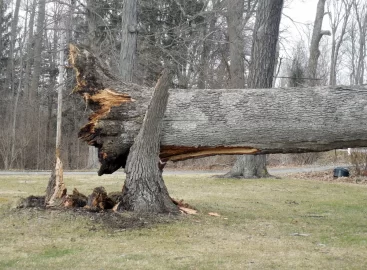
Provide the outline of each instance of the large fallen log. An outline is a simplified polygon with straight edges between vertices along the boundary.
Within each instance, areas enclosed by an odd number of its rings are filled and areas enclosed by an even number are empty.
[[[164,120],[160,156],[162,161],[175,161],[220,154],[293,153],[323,151],[341,148],[367,146],[367,88],[361,87],[336,86],[332,87],[261,89],[171,89]],[[98,174],[112,173],[125,165],[129,149],[140,129],[153,89],[119,81],[104,67],[103,62],[86,49],[71,46],[71,62],[77,73],[77,86],[74,91],[79,93],[94,112],[89,118],[89,123],[81,129],[79,136],[89,144],[98,147],[101,166]]]

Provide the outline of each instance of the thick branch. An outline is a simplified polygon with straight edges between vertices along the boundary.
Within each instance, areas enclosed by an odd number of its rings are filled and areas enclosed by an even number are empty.
[[[339,148],[367,146],[366,124],[367,120],[367,88],[338,86],[331,87],[294,88],[288,89],[243,89],[187,90],[171,89],[164,120],[161,141],[161,159],[175,161],[198,157],[223,154],[285,153],[296,152],[323,151]],[[153,89],[130,84],[125,84],[110,76],[97,59],[85,49],[72,48],[71,62],[77,70],[78,85],[75,91],[82,95],[94,113],[90,118],[90,122],[81,130],[80,135],[86,142],[99,148],[99,158],[102,164],[99,174],[110,173],[125,165],[129,149],[140,129]]]

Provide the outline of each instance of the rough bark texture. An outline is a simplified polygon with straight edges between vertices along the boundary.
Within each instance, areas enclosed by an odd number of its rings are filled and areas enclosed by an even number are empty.
[[[4,5],[3,0],[0,0],[0,25],[3,25],[3,7]],[[1,26],[0,28],[0,37],[4,36],[3,35],[3,30],[2,32],[3,28]],[[3,42],[0,42],[0,51],[4,50],[3,49]],[[2,88],[1,90],[3,90]]]
[[[252,50],[251,55],[252,59],[250,65],[248,84],[249,87],[254,88],[272,88],[273,76],[275,68],[277,50],[277,46],[279,34],[279,28],[283,4],[283,0],[261,0],[259,4],[256,15],[256,19],[253,36]],[[261,178],[269,176],[266,166],[266,156],[256,155],[248,156],[239,156],[231,170],[225,177]]]
[[[28,31],[28,41],[26,46],[27,56],[28,56],[26,62],[25,74],[24,83],[25,81],[24,88],[24,95],[26,98],[27,96],[29,101],[31,101],[31,93],[30,95],[29,90],[30,85],[29,83],[31,75],[31,69],[34,56],[34,51],[32,47],[32,43],[34,42],[33,28],[34,24],[35,12],[37,3],[35,0],[31,3],[30,10],[31,8],[30,15]]]
[[[228,15],[227,13],[228,35],[230,46],[229,45],[230,54],[230,88],[244,88],[245,84],[244,67],[244,47],[243,26],[244,0],[228,0],[227,3]]]
[[[97,20],[96,1],[94,0],[90,0],[88,1],[87,2],[87,9],[86,7],[87,14],[86,12],[87,18],[87,25],[88,33],[86,39],[86,43],[90,46],[92,51],[95,52],[97,51],[97,39],[96,35],[97,29]]]
[[[266,167],[266,155],[243,155],[238,157],[235,163],[230,172],[220,177],[233,178],[243,178],[248,179],[257,178],[270,177]]]
[[[342,1],[340,9],[334,10],[335,14],[335,18],[332,19],[331,12],[329,12],[331,28],[332,29],[331,33],[332,37],[330,67],[330,72],[329,85],[336,85],[336,81],[337,73],[336,69],[337,65],[337,62],[339,58],[339,53],[341,45],[344,40],[344,36],[346,32],[347,27],[350,14],[351,14],[352,2],[348,2]],[[342,21],[341,31],[339,36],[337,38],[336,36],[339,24]],[[341,13],[341,12],[344,7],[345,10],[343,15]],[[339,16],[343,16],[342,19]]]
[[[124,81],[129,82],[133,82],[133,74],[135,62],[136,53],[137,31],[137,0],[124,0],[122,13],[122,30],[121,34],[122,38],[121,42],[120,63],[119,67],[120,71],[120,76]]]
[[[34,106],[34,103],[38,94],[39,78],[40,78],[41,70],[41,57],[42,47],[44,28],[45,14],[45,10],[46,0],[39,0],[38,5],[38,13],[36,34],[35,38],[34,53],[34,68],[32,74],[32,78],[30,88],[29,99],[30,103]],[[34,117],[34,115],[31,116]]]
[[[312,35],[310,47],[310,54],[308,64],[308,77],[314,79],[316,78],[317,67],[318,63],[318,59],[320,55],[319,46],[320,41],[323,35],[328,35],[332,34],[328,31],[323,31],[321,30],[323,21],[323,18],[325,14],[325,4],[326,0],[319,0],[318,2],[315,20]],[[309,85],[315,85],[316,81],[317,80],[310,80]]]
[[[126,173],[126,178],[123,190],[122,199],[117,210],[126,210],[138,212],[163,213],[178,212],[178,208],[172,201],[162,178],[162,172],[158,166],[159,162],[160,132],[161,134],[162,122],[167,104],[169,87],[172,77],[166,69],[157,84],[152,99],[148,108],[141,128],[130,151],[125,169]]]
[[[14,90],[15,92],[14,85],[14,52],[17,34],[17,28],[19,16],[20,0],[16,0],[15,5],[14,12],[11,25],[11,31],[10,48],[8,60],[7,71],[6,83],[5,84],[8,89],[10,89],[12,94],[14,95]]]
[[[248,82],[248,88],[271,88],[272,86],[277,47],[277,43],[279,36],[279,28],[283,5],[283,0],[260,0],[257,8],[256,19],[253,36],[253,40],[250,66]]]
[[[365,124],[367,120],[367,96],[365,87],[329,86],[325,87],[278,89],[226,89],[186,90],[171,89],[163,124],[160,155],[161,159],[175,161],[219,154],[284,153],[294,153],[314,151],[324,151],[332,149],[367,146],[367,134],[365,130]],[[85,49],[71,46],[71,60],[77,72],[77,86],[74,91],[81,95],[94,112],[90,117],[90,122],[80,130],[79,136],[91,145],[98,147],[101,166],[98,174],[111,173],[125,166],[128,153],[141,127],[153,90],[133,84],[126,84],[114,79],[96,58]]]
[[[367,6],[363,1],[361,2],[354,1],[353,3],[359,32],[359,50],[356,71],[356,84],[361,85],[363,85],[364,75],[364,69],[366,53],[366,46],[367,24],[367,13],[366,15]]]

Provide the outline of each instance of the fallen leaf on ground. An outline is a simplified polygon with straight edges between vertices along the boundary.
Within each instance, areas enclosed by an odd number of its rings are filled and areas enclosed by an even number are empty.
[[[298,233],[292,233],[291,236],[301,236],[306,237],[310,236],[310,234]]]
[[[197,214],[197,210],[192,209],[184,207],[179,207],[180,211],[184,213],[192,215]]]
[[[220,217],[220,214],[213,212],[209,212],[208,215],[218,217]]]

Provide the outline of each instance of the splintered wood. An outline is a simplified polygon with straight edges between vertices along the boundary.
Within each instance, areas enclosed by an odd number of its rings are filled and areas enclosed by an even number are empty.
[[[95,110],[95,112],[91,115],[89,117],[90,122],[83,127],[79,133],[79,138],[87,139],[88,140],[88,144],[93,145],[94,141],[87,138],[92,138],[96,131],[95,129],[98,124],[98,121],[108,115],[112,107],[117,107],[124,103],[129,102],[133,102],[132,98],[128,95],[115,92],[109,89],[103,89],[93,94],[85,93],[84,92],[83,97],[87,105],[93,102],[93,106],[98,106],[99,108]]]
[[[254,148],[242,147],[217,147],[213,148],[207,147],[189,147],[167,146],[162,146],[160,156],[161,160],[166,161],[180,161],[193,158],[210,156],[215,155],[231,155],[252,154],[256,154],[259,150]]]
[[[67,191],[63,178],[63,165],[59,157],[57,155],[56,159],[56,163],[51,175],[46,191],[46,195],[45,199],[47,206],[58,206],[62,203],[62,199],[66,196]]]
[[[171,198],[171,199],[175,205],[177,205],[181,213],[188,214],[192,215],[197,214],[198,211],[193,207],[187,203],[186,203],[182,200],[177,200],[173,198]]]
[[[100,106],[100,108],[94,113],[90,116],[90,120],[95,122],[96,121],[109,113],[112,107],[120,106],[122,103],[127,102],[131,102],[133,101],[129,95],[125,94],[117,93],[110,89],[104,89],[99,91],[93,95],[86,93],[85,92],[83,96],[86,102],[87,103],[92,101]]]

